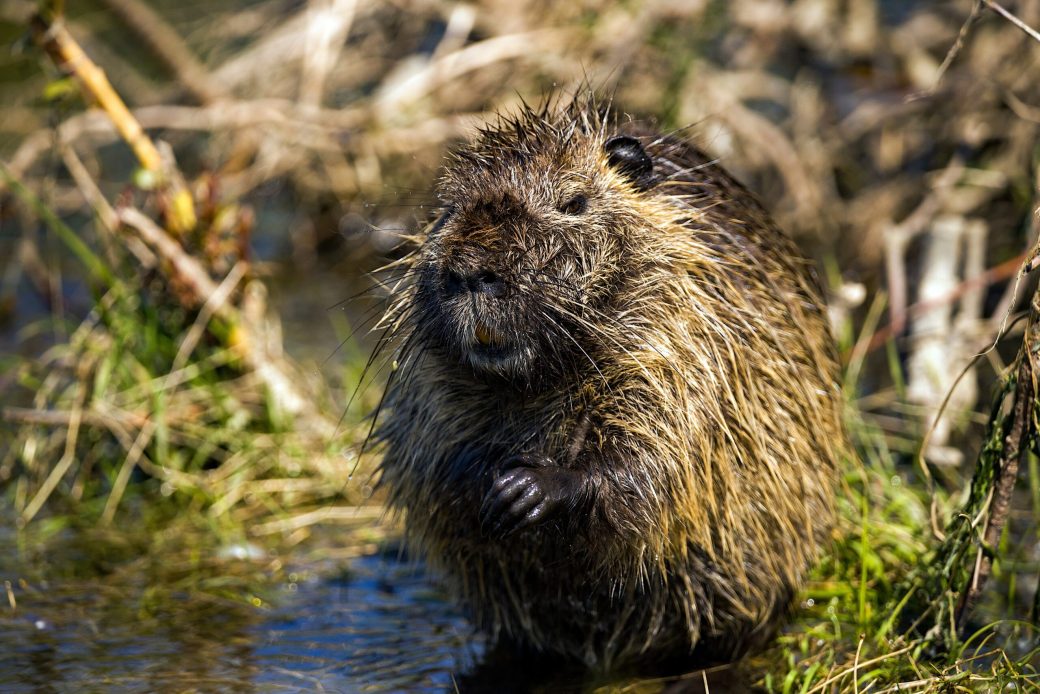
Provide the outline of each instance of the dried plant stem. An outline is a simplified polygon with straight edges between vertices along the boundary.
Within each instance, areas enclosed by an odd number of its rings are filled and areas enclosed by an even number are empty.
[[[110,525],[129,482],[131,474],[144,454],[146,448],[151,441],[157,425],[152,421],[148,421],[140,430],[119,471],[105,505],[100,521],[101,525]]]
[[[1034,402],[1037,391],[1036,372],[1037,351],[1040,347],[1040,290],[1032,298],[1030,321],[1026,331],[1019,357],[1011,422],[998,463],[987,508],[983,510],[988,514],[982,540],[976,552],[975,568],[969,585],[963,596],[957,619],[958,625],[962,628],[972,607],[977,600],[992,569],[993,552],[998,543],[1009,513],[1020,459],[1030,438],[1035,435]]]
[[[387,512],[380,506],[364,506],[346,507],[326,506],[315,510],[294,515],[283,519],[279,519],[258,525],[252,528],[253,533],[257,535],[266,535],[278,533],[284,533],[301,528],[321,523],[338,522],[349,522],[364,523],[382,519]]]
[[[95,100],[133,151],[143,169],[156,174],[160,180],[169,186],[166,219],[167,225],[173,233],[182,233],[193,228],[196,222],[192,197],[169,157],[164,158],[159,149],[146,134],[140,124],[114,89],[102,69],[89,58],[69,32],[61,16],[49,19],[42,14],[36,14],[31,21],[34,38],[58,66],[76,76],[86,93]]]
[[[77,387],[76,400],[74,408],[70,414],[64,452],[61,458],[55,465],[38,491],[22,511],[20,520],[24,523],[31,521],[39,511],[76,460],[76,447],[82,422],[83,406],[88,390],[85,383],[80,383]]]
[[[913,303],[903,311],[904,318],[899,325],[890,323],[874,333],[869,343],[868,352],[882,348],[887,341],[898,335],[898,330],[905,326],[905,317],[913,318],[941,306],[954,303],[969,293],[984,289],[1013,277],[1024,261],[1028,252],[1024,252],[1016,256],[987,269],[983,272],[961,282],[946,295]],[[999,325],[995,325],[991,331],[995,334]],[[999,311],[994,314],[1001,316],[1003,312]],[[988,334],[987,339],[993,336]]]
[[[244,322],[239,311],[226,300],[205,309],[234,327],[237,336],[233,346],[247,367],[254,371],[270,390],[275,400],[286,413],[308,415],[305,423],[331,436],[335,426],[315,413],[308,397],[297,388],[292,377],[285,372],[278,361],[267,356],[263,342],[253,329]],[[172,273],[191,290],[195,297],[227,297],[197,260],[185,252],[183,248],[148,217],[138,210],[130,208],[120,211],[120,221],[134,229],[145,243],[170,264]]]
[[[105,74],[85,53],[69,32],[61,18],[49,22],[39,13],[31,20],[35,39],[59,67],[67,70],[78,78],[86,92],[92,96],[112,121],[122,138],[130,145],[142,167],[148,171],[159,172],[161,165],[161,158],[158,150],[110,84]]]
[[[910,651],[913,646],[905,646],[882,655],[861,662],[857,661],[857,669],[862,669],[871,667],[887,660],[894,659]],[[838,683],[848,675],[848,671],[843,670],[835,675],[831,675],[821,681],[808,690],[807,694],[821,694],[824,692],[830,691],[829,687]]]
[[[232,292],[238,287],[239,283],[246,275],[249,265],[243,261],[238,261],[214,292],[208,296],[198,315],[179,346],[178,350],[164,384],[171,379],[186,365],[191,354],[195,349],[205,332],[206,326],[219,308],[227,304]]]
[[[977,600],[990,573],[996,546],[1007,520],[1020,457],[1036,438],[1037,428],[1034,416],[1036,385],[1036,354],[1040,346],[1040,289],[1032,297],[1029,321],[1014,369],[1005,374],[997,386],[987,429],[972,479],[968,500],[946,526],[942,543],[934,554],[909,579],[900,592],[907,597],[916,593],[925,601],[917,606],[918,618],[907,631],[923,635],[916,652],[928,647],[949,648],[958,642],[972,608]],[[1040,244],[1031,250],[1018,275],[1018,283],[1040,254]],[[927,446],[927,434],[921,448]]]
[[[981,0],[986,6],[1003,17],[1024,32],[1034,40],[1040,43],[1040,34],[1034,29],[993,0]]]

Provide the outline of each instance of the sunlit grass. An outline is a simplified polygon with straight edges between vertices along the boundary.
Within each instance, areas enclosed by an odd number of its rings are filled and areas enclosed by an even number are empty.
[[[960,638],[955,626],[933,625],[929,633],[922,630],[932,612],[958,598],[939,589],[951,572],[969,572],[965,559],[974,556],[972,536],[948,537],[946,545],[939,544],[944,521],[971,507],[959,489],[952,494],[922,476],[919,467],[913,464],[915,450],[898,450],[904,446],[853,406],[848,407],[846,422],[859,459],[849,462],[839,503],[839,521],[833,546],[815,571],[791,623],[769,651],[750,660],[764,690],[777,693],[876,692],[1030,691],[1040,689],[1037,625],[998,617]],[[901,366],[891,345],[885,355],[893,402],[898,401],[902,381]],[[939,555],[955,541],[961,554],[941,565]],[[844,330],[846,353],[857,353]],[[868,311],[865,331],[876,313],[877,304]],[[861,365],[851,364],[848,373],[861,374]],[[857,383],[848,383],[846,393],[857,393]],[[1005,380],[997,386],[1005,393]]]

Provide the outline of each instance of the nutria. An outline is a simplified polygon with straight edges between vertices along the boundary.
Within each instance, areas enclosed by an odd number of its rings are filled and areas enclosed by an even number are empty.
[[[385,321],[387,341],[397,346],[377,436],[385,445],[380,475],[392,509],[404,512],[407,537],[455,592],[481,628],[530,651],[576,659],[595,670],[679,658],[699,663],[732,661],[772,636],[831,529],[838,464],[845,445],[835,351],[813,271],[750,193],[698,148],[675,135],[662,135],[618,119],[588,95],[502,117],[453,154],[439,182],[440,211],[399,266],[402,278]]]

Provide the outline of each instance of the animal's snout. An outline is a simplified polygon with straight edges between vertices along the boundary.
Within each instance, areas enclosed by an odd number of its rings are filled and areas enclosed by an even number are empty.
[[[442,287],[444,293],[448,298],[466,293],[499,297],[505,293],[505,283],[500,275],[489,269],[482,269],[460,272],[448,269],[443,272]]]

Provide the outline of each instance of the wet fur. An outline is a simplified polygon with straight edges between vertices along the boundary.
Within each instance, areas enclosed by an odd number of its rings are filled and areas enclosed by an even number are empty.
[[[833,346],[812,271],[751,195],[698,149],[678,137],[659,135],[616,120],[589,97],[530,109],[489,126],[452,157],[439,184],[443,210],[399,266],[403,277],[384,325],[396,359],[377,433],[386,446],[380,476],[393,508],[405,514],[408,537],[467,605],[480,627],[529,649],[571,657],[599,669],[676,657],[708,662],[730,661],[770,638],[829,534],[838,463],[845,444]],[[481,515],[494,481],[519,464],[535,471],[561,471],[581,484],[563,512],[508,534],[495,531]],[[640,178],[611,160],[604,146],[620,133],[636,139],[654,163],[651,174]],[[493,334],[492,350],[508,344],[506,359],[473,352],[474,335],[483,326]],[[454,294],[458,279],[483,271],[494,291]]]

